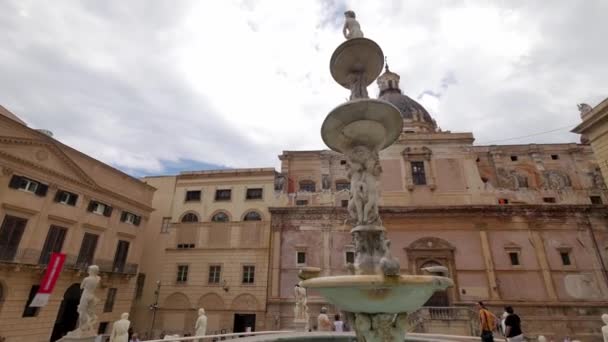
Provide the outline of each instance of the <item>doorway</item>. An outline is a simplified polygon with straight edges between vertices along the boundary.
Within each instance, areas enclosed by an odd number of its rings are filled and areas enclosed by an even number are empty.
[[[251,328],[251,332],[255,331],[255,325],[256,315],[254,314],[235,314],[234,317],[234,324],[233,331],[234,333],[241,332],[246,332],[248,327]]]
[[[64,336],[70,331],[74,330],[77,324],[78,318],[77,308],[79,303],[81,293],[80,284],[78,283],[74,283],[65,291],[57,316],[51,336],[50,342],[54,342]]]

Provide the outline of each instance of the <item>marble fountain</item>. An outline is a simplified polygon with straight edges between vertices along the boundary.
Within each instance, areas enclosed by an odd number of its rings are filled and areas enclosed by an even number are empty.
[[[369,98],[367,88],[381,73],[385,63],[384,55],[378,44],[364,36],[353,11],[346,11],[343,31],[346,41],[337,47],[330,60],[330,69],[333,80],[351,91],[350,100],[334,108],[327,116],[322,125],[321,134],[326,145],[332,150],[343,153],[346,157],[351,187],[351,195],[348,206],[349,220],[353,226],[351,232],[355,248],[355,260],[351,275],[316,277],[314,272],[301,272],[300,287],[316,290],[329,302],[350,316],[358,340],[370,342],[383,341],[430,340],[422,338],[405,338],[407,315],[418,309],[438,290],[443,290],[453,285],[452,280],[446,277],[418,275],[401,275],[399,261],[390,255],[390,243],[378,212],[378,180],[382,171],[379,162],[379,152],[394,143],[401,133],[403,122],[399,110],[388,102]],[[349,341],[354,339],[354,335],[326,332],[288,334],[245,338],[257,341],[266,340],[305,341],[340,340]]]

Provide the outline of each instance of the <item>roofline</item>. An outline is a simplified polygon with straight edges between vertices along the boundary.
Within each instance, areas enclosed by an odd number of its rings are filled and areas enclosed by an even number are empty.
[[[274,176],[278,173],[275,168],[271,167],[267,167],[263,168],[246,168],[226,169],[212,170],[190,171],[182,171],[178,176],[177,174],[177,179],[210,178],[238,177],[241,176]]]
[[[571,132],[580,134],[584,134],[586,130],[590,129],[594,125],[608,116],[608,98],[606,98],[592,109],[591,111],[585,115],[586,119],[584,119],[581,123],[571,130]]]

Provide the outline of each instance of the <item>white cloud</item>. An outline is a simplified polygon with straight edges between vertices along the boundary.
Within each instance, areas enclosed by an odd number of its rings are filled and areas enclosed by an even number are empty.
[[[187,159],[237,167],[279,166],[275,156],[285,149],[324,149],[319,128],[327,113],[349,95],[331,79],[328,66],[331,53],[343,40],[341,35],[342,11],[349,7],[356,11],[365,35],[377,41],[388,57],[392,70],[401,74],[401,88],[413,99],[426,92],[419,101],[430,111],[444,130],[473,132],[480,142],[524,135],[578,122],[576,102],[597,103],[607,95],[608,49],[603,41],[608,31],[601,18],[608,5],[600,0],[575,3],[565,0],[544,4],[489,2],[484,3],[411,1],[272,1],[167,1],[91,2],[65,1],[48,4],[32,1],[3,1],[0,5],[0,67],[2,91],[0,102],[32,125],[53,130],[57,138],[86,153],[124,169],[163,173],[165,161]],[[564,131],[515,142],[564,142],[578,138]],[[375,85],[370,88],[370,96],[378,93]]]

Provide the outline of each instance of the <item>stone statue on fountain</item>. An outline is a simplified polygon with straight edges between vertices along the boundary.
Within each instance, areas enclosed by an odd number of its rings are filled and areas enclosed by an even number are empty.
[[[97,322],[97,317],[95,313],[95,307],[99,299],[95,295],[95,291],[100,282],[99,271],[99,267],[96,265],[92,265],[88,267],[88,275],[81,283],[80,287],[83,291],[80,298],[79,304],[77,308],[78,316],[78,328],[68,333],[62,340],[69,341],[73,338],[79,338],[95,336],[96,332],[94,328]]]
[[[361,30],[360,25],[356,19],[356,15],[354,11],[350,10],[344,13],[345,17],[345,22],[343,28],[343,34],[346,39],[359,38],[364,37],[363,32]]]
[[[294,295],[295,299],[294,314],[294,322],[301,330],[308,331],[309,329],[309,317],[307,304],[306,289],[302,287],[297,283],[294,287]]]
[[[382,171],[379,161],[378,153],[371,150],[364,146],[357,146],[346,153],[348,175],[351,182],[351,199],[349,202],[348,209],[351,220],[358,225],[381,225],[378,213],[378,208],[377,179]]]

